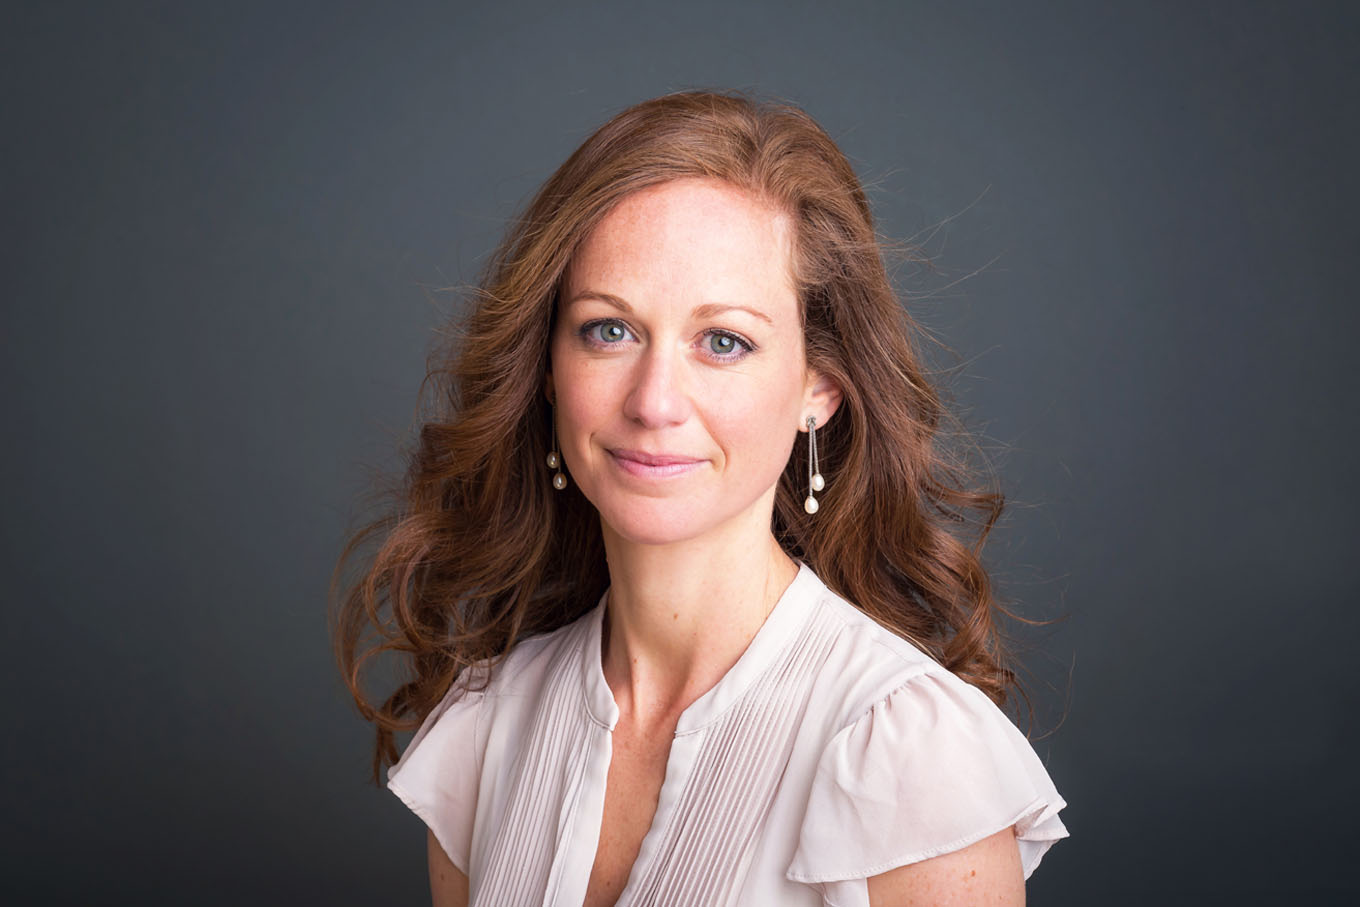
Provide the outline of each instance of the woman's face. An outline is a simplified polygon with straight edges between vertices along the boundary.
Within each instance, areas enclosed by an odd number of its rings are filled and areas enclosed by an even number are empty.
[[[607,530],[636,543],[657,544],[692,539],[743,523],[768,528],[776,486],[800,427],[811,414],[823,425],[840,395],[806,368],[798,301],[791,274],[792,224],[788,218],[724,181],[685,178],[636,192],[617,205],[583,243],[568,269],[550,348],[549,398],[554,400],[559,442],[569,475],[600,513]]]

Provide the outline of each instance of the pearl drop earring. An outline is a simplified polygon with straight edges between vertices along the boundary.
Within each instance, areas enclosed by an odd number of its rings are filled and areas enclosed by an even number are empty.
[[[804,509],[809,514],[815,514],[819,508],[819,504],[814,495],[825,487],[824,477],[820,474],[816,440],[816,417],[809,416],[806,423],[808,428],[809,448],[809,493],[804,503]]]
[[[555,411],[552,417],[552,424],[550,448],[546,458],[548,468],[557,471],[552,479],[552,487],[560,492],[567,486],[567,480],[561,469],[561,458],[557,450],[555,424]]]

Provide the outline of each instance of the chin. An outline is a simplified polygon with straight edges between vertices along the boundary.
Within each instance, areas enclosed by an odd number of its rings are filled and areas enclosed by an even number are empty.
[[[604,527],[618,537],[631,543],[646,545],[664,545],[698,538],[720,527],[730,515],[717,515],[691,498],[652,498],[628,496],[624,499],[595,503]]]
[[[772,512],[773,494],[765,495],[754,493],[749,498],[729,491],[718,495],[695,493],[655,497],[626,494],[607,496],[606,500],[591,499],[600,515],[602,526],[617,537],[630,543],[644,545],[663,545],[696,540],[712,534],[724,534],[755,521],[766,528],[771,525]],[[742,506],[732,507],[734,498],[746,499]],[[764,509],[763,520],[757,513]]]
[[[641,513],[635,512],[621,518],[614,518],[601,514],[602,523],[615,535],[631,543],[643,545],[662,545],[686,541],[702,536],[716,526],[708,521],[700,523],[671,514]]]

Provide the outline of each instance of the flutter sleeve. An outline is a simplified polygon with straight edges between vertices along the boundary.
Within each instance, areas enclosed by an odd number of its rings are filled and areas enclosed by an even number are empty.
[[[943,670],[917,675],[879,701],[833,737],[819,759],[796,851],[787,874],[790,880],[814,884],[866,879],[891,869],[955,851],[1015,825],[1024,874],[1027,879],[1051,844],[1068,834],[1057,813],[1066,805],[1025,737],[982,692]]]
[[[427,716],[397,763],[389,769],[387,787],[425,822],[452,862],[466,875],[468,871],[482,760],[479,729],[484,697],[483,691],[467,692],[455,686],[441,703]]]

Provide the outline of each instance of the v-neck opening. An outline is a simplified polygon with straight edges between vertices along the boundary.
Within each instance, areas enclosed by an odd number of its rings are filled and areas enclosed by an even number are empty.
[[[616,903],[622,907],[633,904],[639,882],[647,877],[668,832],[705,742],[705,731],[733,707],[792,644],[824,586],[809,567],[800,561],[795,575],[735,663],[713,685],[682,712],[670,744],[656,808]],[[603,627],[607,590],[590,616],[579,653],[586,712],[604,733],[603,748],[612,750],[609,742],[619,717],[619,709],[603,672]],[[590,811],[597,822],[592,831],[578,830],[592,840],[586,879],[592,873],[603,828],[603,810],[613,752],[600,767],[597,809]],[[583,898],[587,888],[580,889]]]
[[[752,683],[770,665],[802,623],[821,583],[808,566],[799,560],[797,574],[780,595],[771,611],[737,660],[717,681],[682,712],[677,722],[675,737],[701,729],[716,720],[742,696]],[[588,712],[593,720],[612,732],[619,718],[617,703],[604,675],[602,642],[607,590],[590,616],[588,630],[580,653],[584,696]]]

